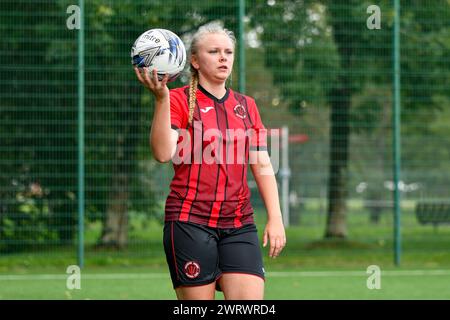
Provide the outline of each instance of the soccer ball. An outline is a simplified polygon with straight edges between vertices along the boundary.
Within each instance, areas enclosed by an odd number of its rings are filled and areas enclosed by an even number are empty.
[[[132,64],[139,68],[148,67],[151,73],[156,67],[159,80],[162,80],[165,74],[169,75],[169,82],[174,81],[180,74],[186,63],[186,49],[181,39],[174,33],[165,29],[150,29],[139,36],[134,43],[131,49]]]

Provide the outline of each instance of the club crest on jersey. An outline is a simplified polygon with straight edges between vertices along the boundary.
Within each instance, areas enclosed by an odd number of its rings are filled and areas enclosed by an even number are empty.
[[[184,267],[184,271],[187,277],[193,279],[197,278],[200,272],[200,268],[199,264],[193,261],[190,261],[186,263]]]
[[[234,109],[235,115],[241,118],[241,119],[245,119],[246,117],[246,113],[245,108],[241,105],[239,104],[234,107]]]

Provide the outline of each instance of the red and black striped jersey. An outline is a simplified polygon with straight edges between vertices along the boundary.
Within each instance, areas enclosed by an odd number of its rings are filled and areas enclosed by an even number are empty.
[[[199,85],[196,95],[196,101],[192,124],[188,125],[189,109],[189,86],[174,89],[170,90],[170,106],[171,124],[173,129],[178,129],[179,135],[176,154],[172,159],[174,170],[174,176],[170,186],[170,192],[166,200],[165,213],[165,221],[187,221],[218,228],[230,228],[239,227],[245,224],[253,223],[253,209],[250,202],[250,192],[247,182],[247,171],[250,151],[267,150],[266,130],[262,122],[254,99],[227,88],[226,93],[221,99],[216,98]]]

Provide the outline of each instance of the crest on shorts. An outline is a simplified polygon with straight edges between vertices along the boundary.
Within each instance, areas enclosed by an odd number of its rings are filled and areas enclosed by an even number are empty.
[[[239,104],[234,107],[234,109],[235,115],[241,118],[241,119],[245,119],[246,117],[246,113],[245,108],[241,105]]]
[[[184,271],[187,277],[193,279],[197,278],[200,272],[200,266],[197,262],[191,261],[190,261],[186,263],[184,267]]]

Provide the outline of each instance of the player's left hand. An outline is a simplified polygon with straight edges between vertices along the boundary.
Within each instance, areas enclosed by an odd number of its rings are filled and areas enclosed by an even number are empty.
[[[270,242],[269,257],[276,258],[282,251],[286,244],[286,238],[285,231],[283,223],[281,216],[277,217],[269,218],[266,225],[263,236],[263,247],[266,247],[268,241]]]

